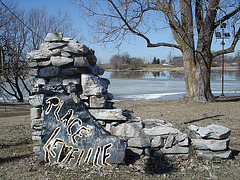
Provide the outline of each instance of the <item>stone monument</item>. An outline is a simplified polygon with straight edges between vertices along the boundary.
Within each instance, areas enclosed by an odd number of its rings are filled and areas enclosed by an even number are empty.
[[[127,118],[122,115],[121,109],[114,109],[111,102],[112,96],[107,90],[109,84],[109,80],[98,77],[105,72],[96,65],[97,60],[92,49],[77,41],[69,38],[64,38],[61,33],[49,33],[45,39],[45,43],[42,44],[39,50],[35,50],[28,53],[27,57],[30,61],[29,65],[31,68],[30,74],[34,77],[33,80],[34,87],[32,91],[32,95],[29,99],[30,104],[34,106],[31,110],[32,128],[34,129],[33,136],[34,152],[39,153],[40,161],[62,164],[73,164],[77,166],[81,166],[85,163],[100,166],[123,162],[125,155],[125,141],[116,136],[112,135],[101,126],[91,113],[90,110],[99,110],[106,111],[110,108],[111,112],[107,112],[108,119],[114,118],[124,122]]]

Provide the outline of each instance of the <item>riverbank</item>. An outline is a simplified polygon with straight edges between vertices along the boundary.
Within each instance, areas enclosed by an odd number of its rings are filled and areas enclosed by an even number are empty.
[[[129,70],[132,71],[136,71],[153,72],[170,71],[184,71],[184,68],[182,67],[177,67],[170,65],[152,64],[147,64],[135,70]],[[118,70],[114,70],[110,64],[100,64],[98,66],[104,69],[109,72],[120,71]],[[224,68],[224,70],[231,71],[238,71],[239,69],[239,67],[235,65],[236,66],[229,65],[225,65]],[[211,67],[211,70],[214,71],[221,71],[222,69],[222,67],[220,66],[218,67]],[[127,69],[125,70],[119,70],[122,71],[130,71]]]
[[[240,113],[239,109],[240,105],[240,97],[227,97],[225,98],[218,98],[217,102],[207,103],[186,103],[180,99],[168,101],[154,101],[132,102],[116,102],[114,107],[126,109],[134,109],[135,115],[143,119],[152,118],[159,118],[171,123],[184,131],[189,125],[193,124],[199,126],[206,126],[212,123],[225,126],[230,128],[232,132],[230,138],[230,148],[233,149],[236,156],[233,160],[203,160],[192,156],[187,159],[165,159],[172,165],[164,170],[165,166],[156,173],[150,174],[144,168],[153,164],[145,163],[146,158],[141,158],[133,164],[99,168],[90,166],[86,166],[82,168],[75,168],[51,166],[39,163],[36,157],[32,155],[31,124],[30,115],[30,105],[26,103],[18,104],[0,104],[0,179],[78,179],[93,179],[97,178],[104,179],[190,179],[227,179],[237,179],[240,175],[240,159],[238,154],[240,151],[240,125],[239,121]],[[161,167],[161,161],[158,165]]]

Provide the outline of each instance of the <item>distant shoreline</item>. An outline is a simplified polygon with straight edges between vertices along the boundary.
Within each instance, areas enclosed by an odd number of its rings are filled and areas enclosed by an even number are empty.
[[[125,70],[114,70],[111,66],[110,64],[100,64],[98,66],[104,69],[108,72],[126,72],[130,71],[141,72],[153,72],[170,71],[184,71],[184,67],[177,67],[169,65],[166,66],[158,64],[157,65],[149,64],[144,66],[139,69],[133,70],[123,69]],[[236,71],[240,70],[240,68],[237,66],[235,66],[225,65],[224,70],[229,71]],[[222,67],[220,66],[218,67],[211,67],[211,70],[214,71],[221,71],[222,69]]]

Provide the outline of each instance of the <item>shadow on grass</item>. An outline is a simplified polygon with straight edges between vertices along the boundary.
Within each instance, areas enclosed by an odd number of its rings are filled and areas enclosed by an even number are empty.
[[[171,172],[175,170],[173,166],[168,159],[161,154],[159,154],[159,156],[154,157],[152,153],[151,154],[150,156],[140,156],[137,154],[128,149],[126,152],[128,152],[127,153],[124,160],[125,164],[125,165],[130,166],[134,170],[132,171],[137,171],[141,172],[143,170],[145,173],[153,175],[156,174],[163,174]]]
[[[16,161],[22,159],[28,158],[34,153],[29,153],[31,154],[28,154],[17,156],[12,157],[0,158],[0,164],[2,164],[8,162]]]
[[[232,150],[231,160],[232,159],[236,159],[234,158],[240,154],[240,151],[236,150]]]
[[[240,97],[238,96],[226,96],[220,97],[222,96],[216,96],[215,99],[216,97],[216,102],[236,102],[240,101]]]
[[[217,117],[225,116],[223,115],[214,115],[216,116],[211,116],[198,119],[186,122],[184,122],[184,124],[188,124],[201,121],[208,119],[219,118]],[[213,119],[216,120],[220,120],[218,119]]]

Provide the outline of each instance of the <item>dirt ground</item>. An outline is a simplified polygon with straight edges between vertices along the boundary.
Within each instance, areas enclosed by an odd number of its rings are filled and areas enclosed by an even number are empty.
[[[228,160],[204,160],[193,157],[186,159],[176,159],[171,161],[172,167],[167,170],[162,169],[156,173],[151,173],[139,167],[145,158],[139,160],[134,164],[109,167],[95,168],[90,167],[78,168],[51,166],[39,163],[36,156],[34,156],[32,152],[31,128],[30,111],[31,106],[25,103],[19,104],[0,104],[0,179],[97,179],[173,179],[238,179],[240,175],[240,123],[240,97],[229,97],[225,98],[218,98],[217,102],[207,103],[187,103],[181,100],[167,101],[154,101],[132,102],[116,102],[114,107],[126,109],[133,109],[135,116],[141,117],[141,119],[158,118],[171,123],[183,131],[187,129],[188,125],[193,124],[199,126],[206,126],[212,123],[225,126],[230,128],[232,132],[230,138],[230,148],[234,150],[235,154],[235,158]]]

